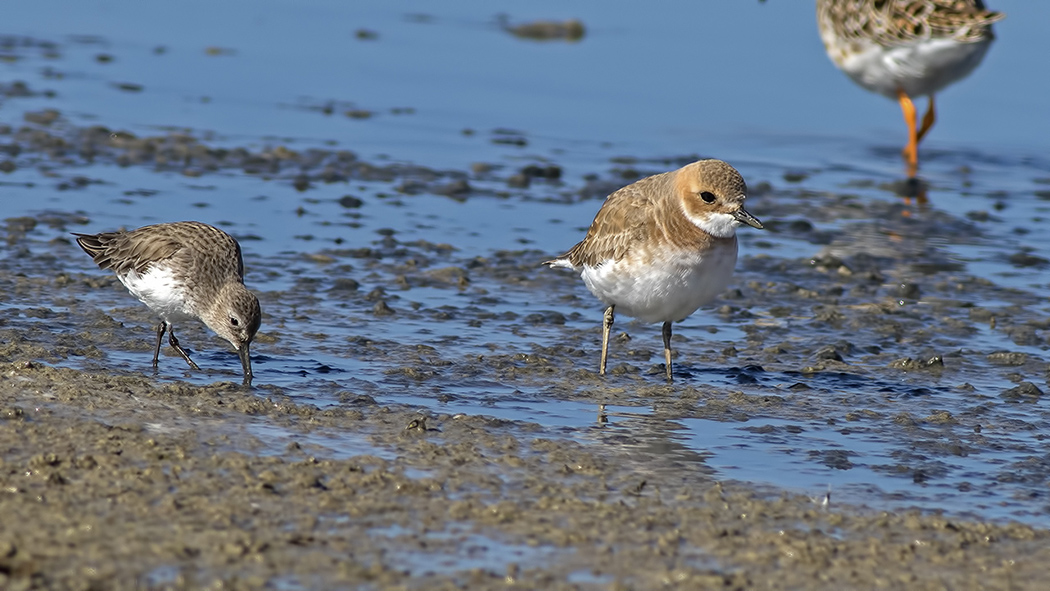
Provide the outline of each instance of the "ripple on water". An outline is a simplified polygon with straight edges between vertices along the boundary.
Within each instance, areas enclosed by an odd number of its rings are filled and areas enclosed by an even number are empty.
[[[521,568],[533,568],[552,561],[559,562],[573,560],[573,554],[548,545],[513,544],[473,531],[469,528],[453,525],[443,530],[427,530],[422,532],[400,525],[371,528],[368,532],[381,545],[385,539],[389,546],[383,558],[397,568],[407,569],[414,577],[448,574],[478,569],[499,573],[506,571],[508,565],[514,564]]]
[[[984,432],[980,444],[962,443],[956,453],[931,453],[929,447],[918,453],[910,447],[907,435],[886,433],[882,426],[828,425],[826,421],[797,421],[769,418],[754,418],[744,422],[723,422],[701,419],[679,419],[680,427],[672,438],[704,456],[706,465],[727,478],[788,488],[816,496],[829,489],[834,501],[891,510],[906,506],[995,519],[1019,519],[1029,523],[1050,524],[1046,495],[1031,495],[1025,483],[997,482],[1023,452],[1041,455],[1042,438],[1033,434]],[[945,434],[943,444],[948,443],[955,435]]]

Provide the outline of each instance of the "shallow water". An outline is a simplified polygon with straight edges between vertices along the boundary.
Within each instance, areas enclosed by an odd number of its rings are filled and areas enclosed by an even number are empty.
[[[824,58],[808,4],[726,2],[663,12],[597,2],[569,15],[559,3],[534,4],[513,19],[580,17],[589,29],[580,43],[524,41],[499,30],[495,14],[517,8],[465,2],[439,9],[423,3],[270,2],[148,7],[130,2],[68,3],[61,12],[26,3],[5,14],[6,32],[31,39],[6,50],[5,76],[56,96],[3,97],[0,123],[65,133],[96,124],[142,136],[182,132],[214,148],[351,151],[375,167],[390,166],[392,176],[323,183],[303,160],[266,175],[229,167],[119,165],[113,157],[62,159],[28,147],[8,158],[18,167],[2,176],[4,218],[28,216],[41,223],[0,249],[9,277],[4,326],[57,353],[50,362],[96,371],[148,372],[153,319],[113,281],[89,288],[83,278],[104,277],[68,239],[68,234],[187,218],[219,224],[242,240],[249,286],[260,292],[266,317],[252,356],[260,395],[279,393],[324,407],[360,395],[421,408],[421,412],[475,413],[538,423],[555,435],[673,453],[722,477],[784,487],[881,509],[914,506],[1043,524],[1050,522],[1046,491],[1050,462],[1042,446],[1050,415],[1041,395],[1008,392],[1023,381],[1047,389],[1047,233],[1050,123],[1042,105],[1050,80],[1032,75],[1033,57],[1050,51],[1039,27],[1050,14],[1041,3],[995,2],[1009,14],[984,65],[940,100],[941,119],[924,145],[922,177],[929,183],[929,206],[903,205],[893,192],[904,172],[897,153],[904,133],[895,104],[854,87]],[[602,311],[577,278],[537,265],[578,241],[607,190],[643,175],[675,168],[695,154],[723,157],[739,168],[753,189],[748,208],[771,227],[768,232],[742,231],[736,291],[676,327],[676,386],[668,390],[660,377],[659,328],[619,319],[609,379],[593,378]],[[163,358],[157,378],[202,384],[237,379],[239,365],[224,343],[197,326],[179,330],[205,371],[191,374],[173,355]],[[561,178],[513,188],[507,179],[528,164],[558,165]],[[256,426],[252,433],[278,450],[290,436],[277,427]],[[62,286],[19,289],[20,277],[47,282],[57,270],[75,278]],[[364,444],[335,434],[316,446],[357,454]],[[62,116],[49,126],[23,122],[24,113],[56,108]],[[890,367],[901,358],[926,359],[941,355],[945,368]],[[466,179],[470,192],[444,196],[444,187]],[[292,186],[299,174],[313,175],[308,191]],[[373,313],[379,300],[395,311],[391,317]],[[829,255],[848,263],[852,276],[837,270]],[[356,38],[360,28],[378,32],[374,41]],[[342,114],[353,109],[372,112],[364,119]],[[832,308],[844,319],[820,320]]]

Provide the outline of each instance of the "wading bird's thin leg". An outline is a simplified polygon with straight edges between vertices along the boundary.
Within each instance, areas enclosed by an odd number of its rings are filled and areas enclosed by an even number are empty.
[[[922,124],[917,133],[917,142],[920,142],[935,122],[936,118],[934,96],[930,94],[929,99],[928,107],[923,119]]]
[[[913,102],[903,89],[898,89],[897,97],[908,129],[908,143],[902,151],[902,155],[908,164],[910,176],[914,176],[918,165],[918,144],[917,113]]]
[[[158,368],[159,357],[159,353],[164,334],[167,328],[167,324],[165,321],[161,321],[157,328],[157,335],[155,351],[152,363],[154,369]]]
[[[609,340],[610,333],[614,320],[614,305],[610,305],[605,311],[603,321],[602,347],[601,351],[600,366],[599,374],[603,376],[606,372]]]
[[[665,358],[667,379],[668,383],[672,383],[672,367],[670,341],[672,334],[672,323],[668,321],[663,324],[663,331],[662,329],[664,348],[664,354]]]
[[[198,370],[200,369],[195,362],[193,362],[188,353],[180,346],[179,342],[174,333],[173,327],[169,327],[169,343],[185,360],[193,370]]]

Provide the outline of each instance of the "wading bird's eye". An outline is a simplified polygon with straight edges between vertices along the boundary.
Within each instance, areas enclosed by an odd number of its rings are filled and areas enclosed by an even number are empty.
[[[716,198],[714,194],[705,190],[704,192],[700,193],[700,196],[703,201],[707,203],[711,203],[715,202]]]
[[[230,322],[232,326],[239,326],[239,321],[237,318],[233,317],[231,317],[230,320]]]

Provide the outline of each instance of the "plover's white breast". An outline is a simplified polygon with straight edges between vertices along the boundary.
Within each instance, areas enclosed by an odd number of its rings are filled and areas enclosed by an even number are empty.
[[[124,273],[118,274],[118,280],[137,298],[166,321],[171,322],[191,319],[197,317],[192,300],[189,296],[187,286],[177,280],[169,266],[154,263],[143,273],[139,273],[132,269]]]
[[[700,251],[678,251],[667,245],[654,245],[650,255],[628,257],[618,260],[608,260],[594,266],[582,265],[581,276],[589,290],[606,305],[615,305],[617,312],[648,322],[681,321],[704,305],[714,300],[728,285],[731,279],[737,258],[737,242],[735,236],[730,240],[720,240],[710,243],[710,248]]]

